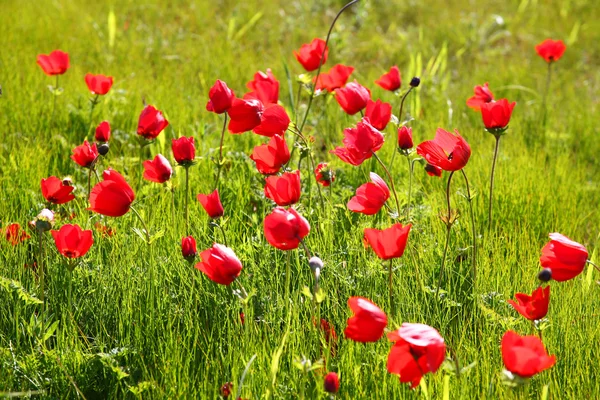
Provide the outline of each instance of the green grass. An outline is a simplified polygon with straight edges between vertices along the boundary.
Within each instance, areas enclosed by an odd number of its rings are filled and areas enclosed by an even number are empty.
[[[45,206],[38,182],[49,175],[73,177],[78,199],[67,206],[77,214],[74,222],[89,229],[99,220],[117,230],[110,239],[94,233],[95,244],[73,275],[73,314],[67,308],[68,271],[48,234],[46,238],[48,318],[59,326],[44,344],[29,321],[40,306],[30,304],[13,289],[0,288],[0,395],[35,392],[35,398],[77,398],[77,389],[88,399],[119,398],[218,398],[219,387],[229,380],[237,384],[249,360],[256,355],[240,391],[243,398],[324,398],[322,370],[303,374],[293,362],[304,356],[313,362],[326,357],[327,369],[340,373],[340,398],[426,398],[421,389],[411,391],[386,371],[388,340],[362,345],[343,339],[349,296],[367,296],[388,312],[386,265],[362,245],[363,227],[388,227],[392,222],[386,214],[370,217],[350,213],[344,206],[356,187],[366,182],[371,162],[351,168],[327,153],[341,142],[343,130],[358,119],[346,116],[332,98],[318,97],[304,133],[314,136],[313,152],[317,162],[330,160],[338,176],[324,208],[319,206],[317,190],[303,166],[304,190],[299,208],[313,226],[306,245],[323,259],[322,286],[327,296],[319,309],[340,335],[334,356],[322,349],[312,322],[312,304],[300,291],[313,282],[305,254],[292,250],[290,285],[286,288],[286,254],[267,245],[261,223],[272,207],[262,194],[263,180],[247,156],[264,139],[250,133],[225,137],[227,160],[221,191],[228,241],[245,266],[239,280],[253,295],[244,306],[229,288],[216,285],[182,259],[179,246],[183,235],[184,174],[179,168],[175,177],[177,222],[172,224],[170,191],[140,179],[140,152],[135,130],[143,99],[166,112],[170,125],[142,156],[147,159],[159,152],[171,158],[170,139],[183,135],[196,137],[198,164],[191,169],[192,194],[212,191],[215,168],[210,158],[218,154],[221,120],[205,110],[208,90],[216,78],[225,80],[240,96],[255,71],[271,68],[281,83],[280,101],[290,110],[285,65],[294,76],[302,72],[291,52],[314,37],[322,37],[343,1],[171,2],[96,2],[70,0],[50,2],[4,1],[0,34],[0,222],[3,227],[15,221],[25,225]],[[579,399],[600,397],[597,273],[589,282],[584,274],[572,281],[553,284],[544,342],[557,364],[516,391],[501,384],[500,336],[508,329],[531,335],[532,327],[505,302],[516,293],[535,289],[539,255],[549,232],[559,231],[593,250],[598,247],[599,154],[598,119],[600,12],[594,1],[452,1],[445,5],[430,0],[418,2],[361,2],[339,19],[332,37],[327,68],[339,62],[356,67],[354,77],[396,108],[399,100],[372,83],[393,64],[400,65],[405,87],[412,75],[420,75],[423,83],[408,100],[416,143],[433,138],[436,128],[459,129],[474,150],[466,171],[478,195],[474,202],[479,238],[477,298],[481,307],[472,306],[469,256],[459,257],[471,243],[468,202],[456,193],[465,191],[461,176],[454,177],[452,203],[462,214],[454,228],[447,266],[447,301],[438,301],[426,287],[435,287],[446,230],[437,214],[445,208],[445,179],[429,178],[417,163],[415,175],[413,225],[405,255],[395,263],[396,315],[387,327],[394,330],[403,322],[424,322],[439,330],[459,364],[477,363],[467,374],[450,378],[450,398],[539,398],[546,384],[551,398]],[[81,143],[88,127],[89,95],[82,76],[88,72],[114,75],[116,85],[95,109],[94,124],[107,118],[113,128],[112,149],[100,167],[111,166],[125,175],[136,191],[137,205],[153,232],[165,233],[149,247],[131,230],[140,225],[131,212],[122,218],[103,218],[85,211],[86,174],[69,158],[72,148]],[[509,131],[502,140],[495,185],[495,229],[486,235],[488,183],[494,139],[483,131],[480,116],[464,105],[474,85],[488,81],[496,96],[517,101]],[[18,247],[0,239],[0,276],[20,282],[25,291],[39,297],[39,288],[31,270],[23,267],[36,254],[37,242],[34,237]],[[566,40],[568,48],[553,73],[546,141],[542,141],[540,102],[546,75],[546,64],[535,54],[534,45],[547,37]],[[63,90],[52,122],[52,96],[46,87],[55,83],[35,64],[36,55],[58,48],[70,53],[71,69],[59,79]],[[191,202],[191,229],[201,251],[221,238],[194,197]],[[404,160],[397,158],[393,172],[402,202],[406,201],[409,180]],[[430,398],[441,398],[445,370],[425,377]],[[109,46],[109,11],[117,17],[114,45]],[[393,145],[386,143],[379,155],[390,160]],[[241,311],[247,316],[245,326],[238,321]]]

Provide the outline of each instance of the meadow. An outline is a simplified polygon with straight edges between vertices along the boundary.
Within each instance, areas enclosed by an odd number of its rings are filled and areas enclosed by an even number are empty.
[[[323,377],[332,370],[340,376],[337,397],[344,399],[591,399],[600,397],[600,297],[600,274],[590,263],[575,279],[551,283],[549,311],[536,328],[507,302],[517,293],[530,293],[539,286],[540,255],[552,232],[559,232],[588,248],[590,261],[599,262],[599,173],[600,7],[590,0],[435,1],[359,1],[341,14],[332,31],[324,73],[337,63],[355,67],[350,78],[369,88],[373,99],[389,102],[396,117],[401,98],[373,83],[396,64],[402,74],[402,95],[414,76],[421,80],[407,97],[400,120],[411,127],[415,146],[434,137],[437,129],[458,130],[472,150],[464,171],[468,175],[473,215],[463,175],[455,172],[449,198],[458,218],[452,226],[443,280],[438,279],[445,246],[448,171],[440,177],[428,176],[421,161],[414,162],[410,205],[407,157],[397,153],[391,171],[400,206],[398,216],[383,209],[373,216],[351,212],[346,205],[374,171],[390,184],[387,173],[373,157],[354,167],[329,152],[342,144],[344,129],[356,126],[361,114],[347,115],[330,92],[315,97],[300,140],[293,134],[306,113],[313,73],[304,70],[292,53],[315,38],[323,39],[344,1],[130,1],[1,1],[0,9],[6,17],[0,28],[0,228],[19,223],[30,237],[15,246],[0,236],[0,397],[55,399],[178,399],[223,398],[222,385],[232,382],[231,398],[319,399],[334,396],[324,390]],[[262,223],[275,206],[264,194],[265,179],[250,158],[253,148],[269,140],[253,133],[225,134],[218,186],[224,213],[216,227],[195,196],[213,192],[224,116],[206,111],[210,88],[220,78],[241,98],[255,73],[269,68],[280,83],[279,100],[292,121],[285,137],[290,148],[299,141],[288,168],[301,170],[302,193],[295,207],[312,228],[298,249],[283,251],[268,244]],[[353,296],[367,297],[387,313],[387,332],[396,331],[404,322],[428,324],[444,338],[446,362],[413,389],[385,368],[392,343],[385,336],[373,343],[357,343],[343,335],[352,313],[346,303]],[[88,176],[95,187],[97,178],[69,158],[101,121],[111,122],[110,151],[95,164],[99,174],[110,166],[123,175],[135,193],[134,207],[147,225],[147,233],[134,212],[111,218],[88,210]],[[544,347],[557,363],[518,386],[511,386],[505,376],[500,341],[507,330],[543,337]],[[493,224],[488,230],[488,191],[495,139],[484,128],[481,114],[465,105],[475,86],[487,82],[496,97],[516,102],[507,132],[502,136],[495,174]],[[40,234],[27,225],[46,207],[56,211],[53,230],[68,223],[92,230],[94,242],[87,254],[71,263],[58,252],[51,233]],[[386,229],[396,222],[412,225],[403,256],[393,260],[393,302],[388,295],[388,265],[363,243],[364,228]],[[244,266],[234,285],[218,285],[195,267],[202,251],[225,241]],[[186,227],[186,170],[173,161],[172,139],[194,136],[196,160],[189,169],[189,234]],[[40,181],[51,176],[72,179],[76,199],[63,205],[49,204],[40,191]],[[58,48],[69,53],[70,67],[59,79],[60,96],[48,89],[57,81],[42,71],[35,58]],[[162,111],[169,124],[150,144],[137,135],[138,118],[147,103]],[[164,186],[144,179],[142,163],[160,153],[172,162],[174,174]],[[548,65],[534,47],[548,37],[565,41],[565,55],[553,64],[550,85],[546,90]],[[87,73],[111,75],[115,82],[90,113],[92,96],[83,78]],[[388,166],[396,150],[397,128],[393,120],[384,130],[385,142],[377,154]],[[313,163],[328,162],[336,180],[327,188],[316,183]],[[181,241],[190,234],[197,241],[198,255],[192,263],[182,257]],[[318,296],[313,295],[314,277],[308,254],[322,259]],[[476,277],[473,273],[472,217],[476,228]],[[39,263],[45,268],[45,288],[40,287]],[[336,330],[328,339],[321,318]],[[301,73],[309,89],[298,90]],[[392,195],[387,204],[397,209]]]

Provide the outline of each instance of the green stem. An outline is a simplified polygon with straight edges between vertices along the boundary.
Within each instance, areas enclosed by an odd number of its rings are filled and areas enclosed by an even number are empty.
[[[494,153],[492,166],[490,178],[489,199],[488,210],[488,231],[491,231],[492,227],[493,209],[493,196],[494,180],[497,158],[499,149],[500,135],[495,135],[496,140]]]
[[[92,122],[93,112],[95,107],[98,102],[99,96],[97,93],[96,95],[92,101],[91,102],[90,111],[88,121],[89,121],[88,126],[88,130],[86,134],[86,138],[92,129]]]
[[[321,210],[324,210],[325,204],[320,185],[315,174],[313,173],[316,167],[316,165],[312,153],[311,148],[310,148],[306,139],[299,130],[292,130],[296,135],[296,137],[301,139],[308,150],[309,165],[308,170],[308,176],[312,175],[316,183],[320,201],[321,205]],[[300,171],[300,165],[301,159],[300,157],[298,168]]]
[[[409,179],[408,198],[406,216],[407,221],[410,221],[411,195],[412,193],[412,188],[413,168],[413,164],[410,159],[408,155],[406,157],[408,162],[409,170]]]
[[[393,258],[391,258],[389,263],[388,272],[388,278],[389,296],[389,300],[392,319],[395,315],[395,305],[393,299]]]
[[[215,184],[215,189],[218,189],[219,182],[221,169],[223,164],[223,147],[226,128],[228,117],[228,116],[225,112],[224,117],[224,121],[221,136],[220,142],[219,161],[217,170],[217,174]]]
[[[382,161],[377,155],[374,151],[370,151],[382,167],[386,173],[390,182],[396,205],[396,212],[399,213],[400,211],[400,205],[395,187],[394,181],[392,176],[390,172],[383,162]]]
[[[335,24],[338,19],[346,9],[359,1],[360,0],[353,0],[348,3],[338,12],[330,26],[326,39],[325,44],[320,60],[315,80],[315,83],[312,88],[307,107],[307,109],[304,115],[303,120],[298,131],[302,132],[308,117],[311,107],[316,89],[316,85],[322,69],[324,55],[327,50],[331,34]]]
[[[41,319],[42,319],[41,326],[41,330],[43,336],[45,333],[44,327],[45,321],[46,312],[45,289],[45,281],[44,258],[43,235],[42,231],[38,229],[39,251],[38,268],[40,272],[40,299],[42,302],[42,306]]]
[[[189,166],[185,166],[186,175],[186,179],[185,200],[185,228],[186,236],[189,236]]]
[[[464,169],[460,169],[464,178],[466,186],[468,199],[470,210],[471,225],[472,231],[473,249],[472,260],[473,282],[474,289],[476,290],[477,286],[476,282],[477,272],[476,266],[477,260],[477,240],[476,225],[471,194],[469,182]]]
[[[453,170],[448,177],[446,192],[447,208],[448,209],[446,225],[447,227],[446,240],[439,274],[438,278],[438,282],[436,290],[436,298],[439,291],[442,281],[445,264],[449,245],[452,224],[451,221],[451,211],[450,194],[451,182],[454,172]]]
[[[211,224],[214,226],[218,227],[221,232],[221,233],[223,237],[224,245],[228,247],[228,244],[225,232],[221,225],[214,221],[211,221]]]
[[[150,243],[150,236],[148,228],[145,222],[137,210],[132,206],[130,206],[130,208],[134,213],[138,219],[141,223],[144,229],[148,246]]]
[[[547,119],[547,100],[549,92],[550,84],[551,84],[552,66],[553,62],[549,62],[548,65],[546,81],[542,102],[543,115],[542,122],[542,126],[544,130],[544,138],[545,136],[546,125]]]
[[[414,87],[411,86],[403,96],[401,100],[398,116],[398,123],[399,127],[402,126],[402,114],[405,101],[407,97],[413,89]]]
[[[586,262],[591,265],[598,271],[600,272],[600,267],[590,260],[587,260]]]

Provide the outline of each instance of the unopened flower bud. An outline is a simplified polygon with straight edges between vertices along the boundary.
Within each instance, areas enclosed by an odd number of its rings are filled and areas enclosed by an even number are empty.
[[[67,176],[68,177],[64,177],[62,181],[63,185],[68,186],[73,186],[73,183],[71,177]]]
[[[97,147],[97,149],[99,154],[103,156],[105,156],[109,151],[109,147],[108,143],[104,143]]]
[[[413,77],[410,82],[410,86],[413,87],[418,87],[420,84],[420,78],[418,77]]]
[[[323,262],[319,257],[313,256],[309,261],[309,265],[312,270],[318,269],[322,269],[323,267]]]
[[[542,269],[538,274],[538,279],[543,282],[547,282],[551,280],[552,278],[552,272],[550,269],[546,268],[544,269]]]
[[[34,219],[36,228],[39,232],[45,232],[51,229],[54,221],[54,214],[51,210],[43,209],[38,215],[35,220]]]

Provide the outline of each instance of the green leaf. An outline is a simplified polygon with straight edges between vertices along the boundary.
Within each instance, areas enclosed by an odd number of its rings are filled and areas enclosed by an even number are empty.
[[[326,298],[327,297],[325,292],[324,291],[320,286],[319,288],[315,295],[316,295],[316,302],[319,303],[323,302]]]
[[[308,298],[312,300],[313,299],[313,295],[310,288],[308,286],[304,286],[302,289],[301,293]]]
[[[4,288],[6,291],[14,293],[27,305],[35,305],[42,304],[42,301],[30,293],[25,289],[21,285],[18,281],[13,280],[2,277],[0,277],[0,287]]]
[[[59,321],[57,320],[49,326],[44,334],[43,338],[43,342],[46,342],[54,333],[57,329],[59,324]]]

